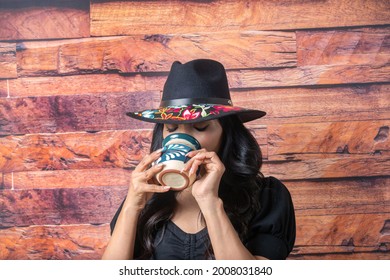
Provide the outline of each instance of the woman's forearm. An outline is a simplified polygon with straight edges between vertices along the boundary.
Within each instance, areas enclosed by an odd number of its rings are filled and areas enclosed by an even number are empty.
[[[259,257],[252,255],[242,243],[238,235],[230,221],[224,209],[222,200],[218,199],[216,203],[215,202],[209,207],[206,205],[203,206],[202,213],[205,219],[211,243],[213,248],[214,254],[216,259],[229,260],[229,259],[240,260],[245,260],[258,259]]]
[[[133,208],[126,207],[126,203],[125,203],[118,217],[115,228],[110,239],[106,249],[101,259],[127,259],[133,259],[136,233],[137,224],[140,211]]]

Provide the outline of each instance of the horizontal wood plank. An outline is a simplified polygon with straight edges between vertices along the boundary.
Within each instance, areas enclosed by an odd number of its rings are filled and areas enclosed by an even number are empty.
[[[352,215],[324,216],[313,216],[297,217],[297,236],[294,249],[291,256],[306,254],[310,255],[321,254],[373,253],[378,252],[382,253],[389,252],[390,239],[390,235],[383,235],[382,232],[383,227],[389,217],[389,213],[376,215],[370,214]]]
[[[21,227],[33,225],[58,225],[81,224],[96,224],[109,223],[118,207],[125,197],[128,189],[126,186],[108,188],[104,187],[78,188],[48,189],[12,190],[2,190],[0,193],[0,203],[2,207],[0,214],[0,228],[17,226]]]
[[[300,217],[313,216],[319,217],[321,215],[366,214],[379,214],[390,213],[390,194],[388,190],[390,185],[390,177],[357,177],[355,178],[325,179],[321,178],[316,180],[302,180],[292,181],[284,180],[283,182],[289,190],[291,194],[296,212]],[[304,225],[305,221],[300,224]]]
[[[152,137],[152,130],[117,130],[115,131],[103,131],[95,133],[85,133],[81,132],[62,134],[31,134],[16,136],[11,136],[0,138],[0,170],[6,173],[23,171],[54,170],[110,168],[134,168],[144,156],[148,154]],[[265,127],[251,129],[255,136],[263,151],[263,157],[267,159],[266,138],[266,131]],[[7,179],[5,186],[7,187],[11,181]],[[15,172],[14,177],[19,176]],[[47,180],[43,176],[42,181]],[[31,178],[26,178],[26,180],[31,180]],[[11,177],[10,173],[7,178]]]
[[[31,171],[6,173],[3,173],[3,189],[23,190],[28,189],[50,189],[73,188],[108,187],[108,188],[122,186],[128,188],[130,176],[132,171],[119,168],[97,168],[93,169],[81,169],[59,170]]]
[[[376,65],[372,64],[366,65],[323,65],[305,66],[294,68],[285,68],[274,70],[267,70],[257,69],[251,70],[247,69],[239,71],[230,71],[228,74],[229,84],[232,89],[274,87],[299,86],[322,85],[328,85],[351,84],[389,82],[390,64],[386,64]]]
[[[4,137],[0,139],[0,149],[2,156],[0,159],[0,169],[4,172],[13,172],[31,170],[59,170],[91,168],[134,168],[137,163],[148,153],[150,145],[152,134],[151,130],[119,130],[115,131],[105,131],[94,133],[43,134],[30,134],[22,136],[14,136]]]
[[[378,67],[377,73],[374,66],[345,66],[335,65],[333,66],[321,66],[321,69],[317,69],[316,66],[306,66],[303,68],[297,68],[273,70],[253,70],[252,73],[243,71],[228,71],[229,84],[232,92],[240,91],[239,94],[244,95],[241,91],[252,91],[264,89],[263,94],[273,94],[273,92],[282,92],[287,93],[293,91],[300,91],[304,92],[308,89],[294,89],[285,87],[296,87],[303,86],[308,87],[318,85],[322,87],[312,91],[332,91],[332,89],[321,89],[327,85],[331,85],[357,83],[351,87],[355,93],[364,93],[372,87],[366,83],[379,82],[388,82],[388,76],[390,72],[385,68]],[[42,77],[24,77],[16,79],[7,80],[0,80],[0,96],[23,97],[61,95],[73,95],[89,93],[91,94],[106,93],[116,93],[146,91],[162,91],[166,78],[165,74],[150,75],[138,74],[134,75],[102,74],[90,74],[85,75]],[[375,88],[382,88],[382,85],[371,85]],[[343,71],[350,71],[351,77],[344,73]],[[342,85],[339,85],[340,90],[343,91]],[[389,86],[384,85],[387,91]],[[284,89],[277,89],[282,86]],[[267,106],[267,104],[262,104],[262,106]],[[311,107],[316,106],[313,103]],[[377,112],[371,112],[373,115]]]
[[[96,36],[133,34],[159,34],[205,32],[214,32],[224,30],[234,31],[249,30],[270,30],[319,28],[349,26],[378,25],[389,23],[390,12],[390,4],[384,0],[376,0],[367,2],[363,0],[350,1],[346,0],[310,1],[285,1],[281,2],[271,0],[261,1],[204,1],[109,1],[94,0],[91,4],[91,35]]]
[[[8,43],[0,42],[0,79],[7,78],[16,78],[17,76],[17,71],[16,50],[16,43]]]
[[[70,38],[89,37],[90,33],[89,30],[90,26],[89,21],[89,0],[46,0],[42,1],[26,0],[24,1],[9,1],[1,4],[0,9],[0,40],[40,39],[59,38]]]
[[[226,68],[289,67],[296,65],[296,55],[295,32],[252,31],[236,33],[231,32],[207,34],[165,35],[118,37],[107,37],[73,40],[20,42],[17,48],[18,76],[62,75],[118,71],[122,73],[145,72],[168,72],[173,62],[177,60],[184,61],[200,58],[218,58]]]
[[[363,247],[355,248],[352,250],[345,246],[335,246],[331,247],[325,246],[311,246],[299,247],[297,246],[289,256],[288,259],[293,260],[388,260],[389,251],[388,250],[388,245],[384,244],[378,251],[378,247]]]
[[[299,246],[330,246],[328,245],[348,246],[350,250],[354,250],[354,248],[368,246],[376,247],[378,250],[382,243],[390,243],[390,234],[383,235],[381,232],[384,226],[390,217],[390,213],[384,214],[360,214],[348,215],[326,216],[313,216],[297,217],[297,233],[296,245]]]
[[[124,113],[129,111],[157,107],[160,99],[160,94],[156,92],[126,93],[92,95],[28,97],[24,98],[0,98],[0,135],[18,134],[66,132],[91,130],[95,131],[116,129],[143,128],[152,128],[151,124],[130,119]],[[361,120],[390,119],[390,103],[388,97],[390,90],[390,84],[381,84],[377,85],[345,86],[325,88],[262,89],[251,91],[232,91],[234,105],[263,110],[267,112],[266,117],[250,123],[254,125],[278,123],[319,122]]]
[[[376,65],[381,64],[385,64],[390,62],[390,27],[385,27],[350,29],[322,30],[297,31],[297,46],[298,66],[315,65],[332,65],[336,64],[349,65],[365,64],[366,65],[372,64]]]
[[[110,74],[90,74],[82,75],[35,77],[19,77],[18,79],[0,80],[0,96],[6,97],[8,93],[12,97],[27,97],[44,96],[67,95],[90,94],[121,93],[128,92],[154,91],[158,92],[162,90],[167,76],[160,75],[152,76],[145,76],[140,74],[130,75]]]
[[[361,85],[345,86],[323,87],[297,88],[266,89],[262,89],[243,91],[232,91],[232,99],[235,105],[250,108],[258,109],[267,112],[266,116],[258,120],[249,123],[249,125],[263,124],[272,125],[278,125],[288,123],[309,123],[332,122],[338,122],[360,120],[377,120],[390,119],[390,101],[387,97],[390,92],[390,84],[374,84],[370,85]]]
[[[390,155],[385,155],[381,156],[377,155],[346,155],[319,157],[316,155],[295,155],[293,160],[287,160],[283,157],[280,159],[266,162],[269,168],[268,173],[278,178],[286,180],[295,180],[325,178],[345,178],[362,177],[387,176],[390,172]]]
[[[385,154],[390,155],[390,139],[389,134],[390,120],[380,120],[378,121],[361,121],[339,122],[307,123],[289,124],[273,125],[268,127],[268,145],[269,159],[285,157],[286,160],[293,160],[296,153],[302,155],[307,154],[317,154],[322,157],[327,154],[329,155],[340,154],[355,154],[378,155]]]
[[[95,225],[90,225],[86,224],[84,225],[39,226],[21,227],[15,227],[4,229],[0,229],[0,259],[5,260],[39,260],[56,259],[60,260],[75,259],[83,260],[90,259],[100,259],[108,242],[109,236],[109,224]]]
[[[142,107],[150,108],[157,107],[160,101],[160,94],[155,92],[145,92],[141,93],[132,93],[92,95],[66,96],[33,97],[25,98],[14,98],[0,99],[0,135],[36,133],[42,132],[47,133],[61,132],[84,131],[109,130],[136,128],[152,128],[151,124],[132,119],[125,115],[126,112],[139,110]]]

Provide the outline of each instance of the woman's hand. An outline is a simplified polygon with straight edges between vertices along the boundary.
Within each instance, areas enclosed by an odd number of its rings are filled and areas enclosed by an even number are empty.
[[[192,194],[197,201],[201,209],[203,205],[211,205],[218,199],[218,190],[219,186],[222,176],[225,171],[225,167],[218,156],[215,152],[210,152],[204,149],[193,151],[188,153],[187,156],[191,158],[187,163],[183,170],[184,171],[189,171],[190,175],[197,172],[197,171],[200,166],[200,177],[192,186]]]
[[[161,149],[160,149],[144,157],[143,159],[137,166],[131,175],[129,188],[125,203],[127,207],[134,208],[138,210],[142,210],[145,206],[148,200],[152,197],[153,193],[167,192],[171,188],[168,186],[163,186],[155,184],[152,179],[163,168],[163,164],[160,164],[150,167],[151,164],[158,159],[161,155]]]

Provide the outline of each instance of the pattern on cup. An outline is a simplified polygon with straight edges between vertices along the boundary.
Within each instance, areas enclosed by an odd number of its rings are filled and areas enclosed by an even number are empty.
[[[185,163],[190,159],[185,155],[189,152],[193,150],[189,147],[181,144],[171,144],[164,147],[162,151],[162,155],[156,162],[156,164],[170,160],[177,160],[182,161]]]
[[[156,176],[157,181],[161,184],[170,186],[174,190],[181,190],[191,185],[195,180],[197,174],[192,174],[191,176],[186,172],[181,172],[185,164],[189,159],[186,154],[191,151],[200,149],[201,147],[198,141],[193,137],[187,134],[181,133],[175,133],[167,136],[163,141],[163,148],[161,157],[155,162],[156,164],[163,163],[165,167]]]

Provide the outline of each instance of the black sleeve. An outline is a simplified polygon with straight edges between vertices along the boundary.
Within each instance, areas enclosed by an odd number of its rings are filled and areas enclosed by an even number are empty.
[[[264,178],[265,184],[260,193],[260,211],[256,214],[252,220],[250,227],[246,246],[253,255],[257,255],[265,257],[269,259],[286,259],[289,254],[292,250],[295,241],[296,231],[295,216],[293,204],[289,191],[279,180],[273,177]]]

